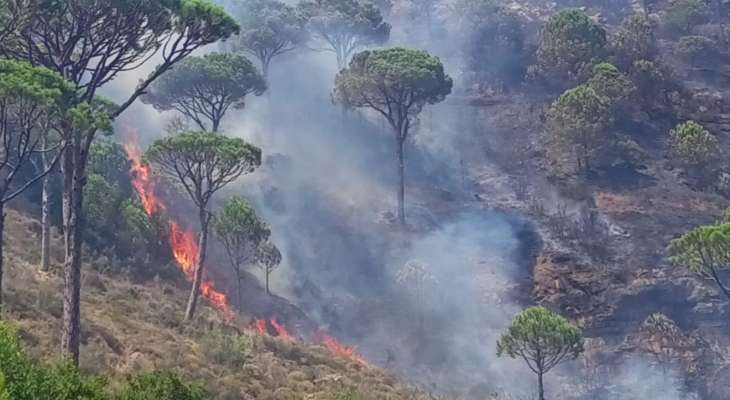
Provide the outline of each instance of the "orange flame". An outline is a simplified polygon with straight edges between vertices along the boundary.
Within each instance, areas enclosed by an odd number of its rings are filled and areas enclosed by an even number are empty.
[[[149,165],[143,164],[141,160],[142,152],[138,143],[136,130],[128,129],[124,135],[124,147],[127,154],[132,163],[132,184],[139,197],[146,214],[151,218],[156,212],[166,210],[166,206],[156,194],[155,182]],[[199,252],[199,248],[193,230],[183,230],[177,221],[170,218],[168,222],[169,228],[169,243],[174,257],[188,281],[194,281],[196,263]],[[232,318],[232,312],[225,294],[215,290],[213,281],[204,281],[201,285],[201,294],[226,315],[227,318]]]
[[[345,358],[358,363],[365,365],[367,365],[366,360],[360,355],[357,352],[353,347],[346,346],[340,343],[338,340],[331,336],[322,334],[320,340],[321,344],[327,348],[330,352],[340,357]]]
[[[164,206],[155,195],[155,182],[153,181],[151,172],[148,166],[141,163],[141,156],[142,152],[136,139],[136,132],[128,131],[126,135],[128,140],[123,145],[128,156],[132,163],[131,171],[133,175],[132,184],[135,190],[138,194],[143,207],[146,213],[150,216],[159,210],[165,210]]]
[[[280,339],[291,340],[291,336],[284,326],[279,324],[276,320],[277,319],[271,319],[270,322],[272,326],[276,332],[278,337],[282,338]]]
[[[183,231],[176,221],[168,220],[169,228],[169,240],[173,255],[186,277],[191,280],[194,278],[195,266],[197,261],[198,245],[191,231]]]
[[[255,327],[259,334],[264,335],[268,334],[267,331],[267,324],[266,320],[261,319],[257,319],[255,322]]]

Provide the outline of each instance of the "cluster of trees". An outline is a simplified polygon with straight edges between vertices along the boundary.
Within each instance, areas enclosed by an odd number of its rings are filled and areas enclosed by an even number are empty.
[[[171,136],[156,141],[143,156],[160,173],[176,181],[198,209],[200,229],[199,249],[186,319],[193,317],[200,292],[211,226],[227,252],[240,286],[243,266],[256,262],[265,271],[267,292],[271,273],[283,257],[270,239],[271,231],[243,198],[232,198],[217,217],[210,209],[215,194],[238,177],[251,173],[261,164],[262,150],[244,141],[221,134],[223,117],[232,109],[244,107],[246,97],[266,92],[266,77],[272,59],[310,41],[336,54],[341,66],[352,60],[336,79],[335,97],[346,106],[373,109],[387,119],[395,133],[400,174],[399,217],[404,223],[404,145],[423,106],[442,101],[450,92],[453,84],[439,60],[425,52],[400,48],[353,53],[362,47],[385,42],[391,31],[378,8],[368,1],[304,1],[295,8],[274,0],[246,0],[230,5],[238,21],[220,7],[204,0],[146,1],[140,0],[44,3],[9,0],[0,4],[0,31],[4,39],[0,45],[0,134],[4,148],[0,155],[0,216],[6,203],[42,181],[43,224],[41,268],[48,269],[51,216],[60,215],[65,246],[62,351],[76,365],[79,357],[82,244],[100,250],[111,246],[115,255],[141,262],[140,257],[166,258],[163,221],[148,217],[134,194],[128,177],[129,162],[122,147],[110,140],[97,138],[100,133],[111,134],[114,120],[139,99],[161,111],[176,111],[182,118]],[[160,63],[117,104],[98,95],[101,89],[121,73],[144,67],[153,56]],[[195,57],[190,54],[205,45],[228,39],[228,52]],[[60,211],[52,201],[54,188],[61,193]],[[255,56],[263,74],[242,54]]]
[[[115,183],[111,163],[105,166],[105,157],[118,157],[118,150],[111,146],[98,148],[94,144],[98,132],[109,131],[114,120],[141,96],[156,87],[156,81],[197,49],[238,33],[239,25],[222,8],[201,0],[151,1],[70,1],[40,4],[14,0],[2,2],[3,40],[0,46],[2,85],[1,134],[5,145],[2,164],[4,180],[3,203],[20,194],[59,164],[62,178],[62,227],[65,238],[64,297],[61,342],[63,352],[73,364],[78,363],[80,332],[80,309],[82,244],[89,239],[88,220],[108,218],[113,207],[120,207],[119,196],[108,196],[112,192],[130,190]],[[119,74],[145,65],[154,54],[160,62],[120,104],[114,104],[99,96],[99,90]],[[122,210],[129,217],[126,222],[138,221],[129,231],[147,229],[138,210],[126,203]],[[213,105],[214,117],[230,104],[225,98]],[[95,157],[101,157],[102,170],[93,169]],[[31,163],[31,159],[40,156],[43,162]],[[108,228],[96,232],[102,235],[109,234]],[[35,164],[34,173],[29,173],[30,164]],[[191,70],[197,66],[185,63]],[[44,185],[44,192],[52,185]]]
[[[240,32],[225,45],[235,52],[240,52],[253,56],[259,61],[264,77],[268,77],[271,62],[276,57],[304,46],[317,50],[326,51],[335,54],[339,69],[344,68],[355,51],[367,46],[383,44],[389,39],[391,26],[383,19],[382,11],[373,2],[361,0],[303,0],[294,6],[278,0],[248,0],[244,1],[229,1],[228,7],[241,26]]]
[[[540,35],[535,65],[530,68],[530,77],[539,79],[551,88],[563,89],[569,87],[551,105],[546,116],[546,130],[548,134],[548,153],[556,175],[585,175],[597,166],[621,165],[635,169],[643,167],[645,154],[637,142],[629,135],[622,133],[625,127],[655,111],[673,113],[669,96],[678,87],[673,82],[673,74],[659,58],[657,47],[658,23],[642,13],[630,16],[611,34],[582,10],[568,9],[557,13],[547,22]],[[669,149],[667,153],[674,164],[685,169],[692,178],[709,177],[718,151],[717,140],[704,128],[695,122],[688,120],[669,132]],[[685,44],[690,47],[700,47],[695,39],[684,37]],[[671,8],[666,12],[676,17],[677,10]],[[672,2],[674,8],[685,0]]]

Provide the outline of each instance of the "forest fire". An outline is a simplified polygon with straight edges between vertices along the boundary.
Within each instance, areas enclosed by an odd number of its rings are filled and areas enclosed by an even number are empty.
[[[132,131],[128,131],[125,135],[125,140],[124,147],[132,164],[131,171],[133,176],[132,183],[135,190],[138,194],[143,207],[149,217],[158,211],[163,211],[164,207],[155,195],[154,190],[154,184],[150,169],[142,163],[141,159],[142,153],[136,138],[136,133]]]
[[[139,146],[136,130],[128,129],[123,136],[125,150],[132,163],[132,184],[139,197],[146,214],[151,218],[156,212],[166,211],[166,206],[157,195],[155,183],[150,167],[142,163],[141,157],[142,152]],[[181,228],[178,222],[168,216],[169,236],[169,243],[174,258],[188,281],[193,281],[199,248],[193,231]],[[201,287],[201,294],[228,317],[232,316],[232,312],[225,294],[215,290],[214,282],[208,281],[203,281]]]
[[[315,341],[327,349],[331,353],[336,356],[356,362],[364,365],[368,365],[367,361],[360,355],[357,352],[354,347],[344,345],[335,338],[329,335],[318,332],[315,336]],[[274,336],[284,340],[295,340],[293,336],[289,333],[287,329],[275,319],[256,319],[252,325],[260,335]],[[273,335],[269,328],[273,328]]]
[[[321,334],[319,339],[320,343],[332,353],[340,357],[348,359],[357,362],[361,364],[368,365],[365,359],[357,353],[357,351],[352,347],[341,344],[338,340],[331,336],[323,334]]]
[[[283,325],[279,324],[276,319],[271,319],[270,322],[272,326],[276,332],[278,337],[288,340],[291,339],[291,336]]]
[[[255,327],[259,334],[263,335],[267,335],[268,334],[267,329],[267,321],[262,319],[257,319],[255,322]]]

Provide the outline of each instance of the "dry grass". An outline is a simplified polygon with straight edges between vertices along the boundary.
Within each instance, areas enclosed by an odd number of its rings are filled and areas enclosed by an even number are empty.
[[[135,283],[123,277],[100,274],[87,268],[94,260],[88,260],[83,278],[82,317],[82,346],[81,367],[84,371],[107,374],[118,383],[129,373],[155,368],[175,369],[188,379],[204,384],[216,399],[298,400],[303,399],[418,399],[424,396],[400,384],[381,370],[335,357],[322,348],[260,336],[248,330],[240,330],[224,323],[215,310],[203,304],[194,325],[186,326],[181,323],[187,290],[162,282]],[[6,251],[7,269],[5,286],[6,318],[19,326],[21,338],[33,356],[46,359],[56,357],[59,344],[62,281],[60,269],[56,268],[49,273],[38,272],[37,221],[10,210],[7,219]],[[54,262],[60,266],[61,252],[58,247],[54,249]],[[56,237],[56,246],[60,245],[60,238]]]

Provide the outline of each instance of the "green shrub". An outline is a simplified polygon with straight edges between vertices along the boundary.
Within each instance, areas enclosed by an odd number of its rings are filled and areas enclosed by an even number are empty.
[[[680,39],[677,48],[678,54],[686,61],[692,64],[697,65],[706,64],[717,56],[717,43],[712,39],[702,36],[696,36],[685,36]]]
[[[638,60],[634,62],[630,72],[629,77],[637,89],[638,95],[645,106],[653,105],[664,101],[662,94],[673,89],[672,72],[656,62],[647,60]]]
[[[614,65],[607,63],[600,63],[593,68],[593,75],[587,84],[596,92],[594,93],[603,98],[605,103],[611,111],[616,111],[629,108],[629,101],[633,96],[636,90],[634,84],[620,71]]]
[[[696,26],[708,21],[711,13],[707,4],[704,0],[673,0],[668,7],[664,11],[662,15],[662,22],[665,29],[670,32],[688,33]]]
[[[552,140],[550,148],[552,157],[556,164],[560,164],[567,154],[571,155],[577,166],[577,172],[585,173],[590,169],[590,162],[595,156],[598,150],[608,142],[607,128],[610,123],[610,110],[602,97],[597,94],[593,88],[588,85],[581,85],[562,94],[551,106],[547,115],[547,128]]]
[[[717,187],[719,192],[724,195],[728,197],[730,197],[730,173],[724,172],[719,175]],[[730,211],[730,209],[727,210]],[[730,216],[730,214],[727,215]]]
[[[634,140],[629,137],[622,136],[615,141],[613,149],[615,153],[615,157],[612,164],[615,166],[622,164],[625,166],[635,169],[640,168],[645,165],[649,157],[646,151]]]
[[[103,377],[84,375],[70,363],[61,363],[50,365],[42,365],[35,362],[27,356],[17,339],[15,329],[0,321],[0,400],[109,400],[110,395],[106,389],[107,381]],[[173,372],[159,371],[137,375],[129,379],[128,385],[112,398],[116,400],[203,400],[207,398],[203,387],[183,383]]]
[[[28,358],[18,342],[15,331],[5,324],[0,323],[0,372],[5,380],[3,391],[7,393],[12,400],[34,400],[43,399],[66,400],[101,400],[106,398],[103,390],[105,381],[97,377],[85,377],[74,367],[68,363],[64,363],[47,367],[37,365]]]
[[[551,17],[541,32],[537,52],[537,72],[550,83],[556,86],[564,88],[574,85],[590,74],[592,66],[603,59],[606,55],[605,49],[607,42],[605,29],[588,16],[585,12],[577,9],[567,9],[559,12]]]
[[[655,60],[657,52],[657,43],[655,33],[656,27],[654,21],[644,14],[633,14],[625,19],[612,39],[611,45],[614,57],[618,66],[625,70],[630,68],[636,60]]]
[[[213,331],[205,334],[201,340],[201,347],[205,356],[217,363],[232,366],[241,366],[246,362],[253,346],[253,341],[252,337],[246,334],[239,335],[229,334],[219,331]]]
[[[1,372],[0,374],[0,400],[11,400],[10,394],[6,388],[5,378],[3,374]]]
[[[129,379],[126,389],[116,396],[114,400],[202,400],[207,399],[206,393],[204,389],[197,385],[185,384],[174,372],[168,371],[157,371],[137,375]]]
[[[674,160],[683,165],[689,167],[702,167],[714,160],[717,155],[718,149],[718,142],[714,135],[713,135],[699,123],[690,120],[679,125],[671,131],[671,154]]]

